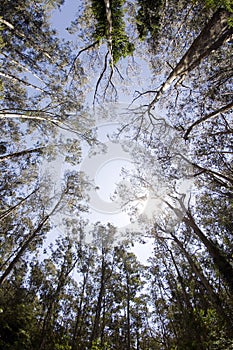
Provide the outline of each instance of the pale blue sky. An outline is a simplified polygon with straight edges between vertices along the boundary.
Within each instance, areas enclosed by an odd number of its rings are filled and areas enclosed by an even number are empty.
[[[113,161],[108,161],[107,166],[99,165],[99,174],[97,170],[97,181],[96,185],[100,187],[99,193],[103,199],[107,202],[109,197],[112,193],[114,189],[116,180],[120,179],[119,178],[119,174],[121,169],[125,164],[118,161]],[[58,10],[54,11],[51,20],[52,25],[58,30],[62,38],[75,41],[75,35],[70,35],[66,29],[66,28],[70,26],[71,21],[75,19],[80,3],[78,0],[66,0],[64,5]],[[147,258],[151,255],[152,249],[151,240],[148,240],[148,243],[144,245],[136,243],[133,249],[134,253],[137,255],[141,262],[145,263]],[[137,57],[134,57],[136,63],[136,60],[140,66],[141,64],[141,74],[144,80],[147,75],[149,78],[149,72],[147,64]],[[130,91],[133,87],[133,90],[140,88],[139,87],[137,80],[142,78],[136,76],[131,79],[130,84],[132,84],[127,86]],[[124,93],[122,94],[123,102],[131,103],[131,99]],[[106,134],[103,138],[102,143],[108,133],[112,130],[106,130]],[[99,219],[101,221],[100,217],[97,213],[97,220]],[[113,157],[113,158],[117,158],[117,154]],[[123,220],[118,218],[119,222]],[[82,43],[80,43],[80,47],[82,47]],[[109,216],[109,222],[111,219]],[[146,83],[148,84],[148,80]]]
[[[65,29],[70,26],[71,21],[75,19],[76,14],[78,10],[78,6],[80,5],[80,1],[78,0],[65,0],[65,2],[63,6],[62,5],[60,10],[54,10],[52,15],[51,18],[51,22],[54,27],[58,30],[62,38],[70,39],[72,36],[68,33],[69,32]]]

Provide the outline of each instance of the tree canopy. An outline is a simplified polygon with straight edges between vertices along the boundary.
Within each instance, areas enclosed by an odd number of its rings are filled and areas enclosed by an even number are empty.
[[[2,0],[0,6],[0,124],[1,128],[0,151],[1,180],[0,185],[0,348],[12,350],[180,350],[233,349],[233,226],[232,107],[233,65],[232,60],[233,0],[155,0],[98,0],[62,1]],[[85,157],[90,156],[90,164],[100,157],[105,165],[108,145],[112,142],[115,148],[121,142],[133,161],[133,170],[122,170],[123,178],[114,194],[123,208],[128,207],[130,222],[122,239],[120,227],[110,222],[102,222],[100,209],[94,221],[90,214],[93,197],[99,190],[92,178],[85,173]],[[71,6],[68,13],[73,14],[66,36],[60,36],[60,26],[54,24],[57,13],[64,10],[64,6]],[[97,131],[98,118],[111,125],[118,122],[119,126],[114,135],[106,134],[102,140]],[[141,212],[135,204],[141,201],[145,207]],[[120,101],[127,102],[127,108],[121,109]],[[108,178],[103,181],[108,186]],[[149,257],[148,246],[152,252]]]

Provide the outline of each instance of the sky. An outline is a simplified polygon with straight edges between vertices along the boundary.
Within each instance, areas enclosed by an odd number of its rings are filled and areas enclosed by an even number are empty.
[[[117,183],[121,180],[120,176],[122,167],[132,170],[133,165],[129,155],[123,152],[120,152],[116,145],[109,143],[107,158],[97,161],[94,177],[96,187],[98,187],[96,193],[98,197],[97,201],[96,208],[91,207],[91,213],[88,214],[88,219],[95,221],[95,219],[99,220],[104,223],[110,221],[115,225],[119,227],[130,226],[130,216],[120,209],[117,213],[109,212],[109,206],[113,204],[114,209],[119,206],[110,199],[114,193]],[[66,0],[64,5],[58,10],[54,10],[51,19],[51,24],[58,30],[61,37],[70,40],[74,40],[73,36],[69,34],[66,29],[74,18],[80,4],[80,2],[76,0]],[[146,263],[147,258],[151,255],[152,249],[151,239],[150,241],[149,239],[144,241],[143,247],[140,243],[135,242],[134,246],[132,249],[142,263]],[[119,124],[109,123],[103,123],[98,121],[99,126],[98,133],[101,142],[109,142],[108,135],[112,132],[116,131],[116,127],[119,127]],[[90,167],[90,172],[93,171],[93,158],[91,159],[86,155],[85,159],[87,163],[85,167]],[[61,159],[53,164],[52,169],[53,172],[60,174],[60,169],[57,171],[60,166]],[[126,106],[131,102],[127,96],[123,93],[120,98],[122,103],[126,103]],[[144,64],[144,68],[142,68],[142,73],[148,72],[148,68],[138,57],[138,62],[142,65]],[[100,205],[101,200],[104,209],[102,214],[99,209]],[[88,152],[85,146],[83,149],[84,154]],[[81,167],[82,169],[83,164],[82,162]]]
[[[80,1],[78,0],[65,0],[64,6],[63,4],[60,9],[58,9],[54,10],[52,15],[51,18],[51,23],[59,32],[60,36],[66,39],[70,39],[72,36],[68,33],[69,32],[65,29],[70,26],[71,21],[75,19],[76,12],[78,11],[78,6],[80,5]]]
[[[120,175],[124,166],[129,170],[134,171],[133,161],[129,153],[122,151],[121,147],[124,143],[123,138],[118,145],[109,139],[109,135],[115,132],[120,124],[111,120],[102,122],[97,114],[96,124],[98,137],[101,143],[105,145],[107,150],[105,153],[94,156],[89,156],[90,147],[86,145],[82,148],[84,156],[81,165],[81,171],[84,171],[93,184],[92,188],[89,192],[90,200],[90,211],[86,216],[92,222],[99,221],[104,224],[110,221],[114,225],[121,228],[134,230],[136,226],[132,225],[130,216],[123,210],[119,201],[113,199],[117,183],[122,181]],[[74,18],[80,4],[77,0],[66,0],[60,10],[55,10],[51,19],[52,24],[59,32],[62,37],[69,40],[75,40],[66,29]],[[140,58],[135,55],[134,60],[139,69],[140,74],[133,77],[130,81],[129,92],[140,89],[139,84],[147,83],[147,89],[150,78],[150,72],[148,64]],[[133,250],[144,264],[151,253],[153,248],[151,243],[154,239],[149,239],[147,243],[143,245],[139,243],[136,243]],[[160,210],[162,206],[162,203],[154,200],[151,195],[146,195],[145,201],[139,203],[141,209],[140,213],[144,213],[143,210],[153,210],[157,205]],[[62,166],[63,160],[60,158],[54,162],[53,167],[50,166],[60,179],[65,170]],[[132,98],[120,90],[120,101],[124,107],[129,104]],[[154,184],[161,190],[163,184]],[[157,176],[155,172],[153,179]],[[123,69],[128,68],[123,65]],[[161,196],[166,195],[161,192]]]

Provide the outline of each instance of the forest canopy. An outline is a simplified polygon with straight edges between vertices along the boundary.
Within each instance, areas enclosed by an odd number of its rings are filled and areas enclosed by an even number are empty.
[[[35,1],[29,0],[2,0],[0,6],[0,169],[0,348],[8,350],[193,350],[220,349],[229,350],[233,348],[233,130],[232,107],[233,66],[232,55],[233,33],[233,0],[144,0],[64,0]],[[134,164],[130,169],[120,169],[122,178],[107,204],[99,199],[94,218],[90,215],[100,190],[93,177],[103,166],[121,157]],[[107,191],[109,181],[119,169],[113,168],[101,182],[102,190]],[[100,204],[108,207],[108,222],[102,220]],[[113,221],[115,206],[121,203],[118,224]],[[123,217],[126,213],[129,221],[123,233]],[[109,148],[116,153],[109,159]],[[98,131],[100,119],[102,123],[102,134]],[[62,14],[64,23],[57,20]],[[65,17],[70,17],[68,28]]]

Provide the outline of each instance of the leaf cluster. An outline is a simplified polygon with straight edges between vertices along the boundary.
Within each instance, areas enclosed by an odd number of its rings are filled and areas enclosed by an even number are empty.
[[[152,35],[150,36],[155,39],[157,37],[160,27],[161,14],[161,10],[164,4],[164,0],[155,0],[157,1],[149,0],[144,1],[142,0],[138,0],[139,9],[137,13],[136,19],[137,29],[139,33],[139,37],[141,40],[145,40],[148,35]]]
[[[96,20],[95,31],[93,35],[95,40],[99,42],[104,39],[108,41],[108,40],[112,39],[112,50],[113,60],[115,64],[122,58],[124,58],[132,54],[135,48],[133,43],[130,41],[128,36],[125,31],[126,28],[124,20],[124,11],[123,7],[125,0],[116,0],[110,1],[111,12],[112,16],[112,30],[110,34],[109,29],[109,24],[107,20],[106,13],[105,1],[92,0],[92,11],[94,16]]]

